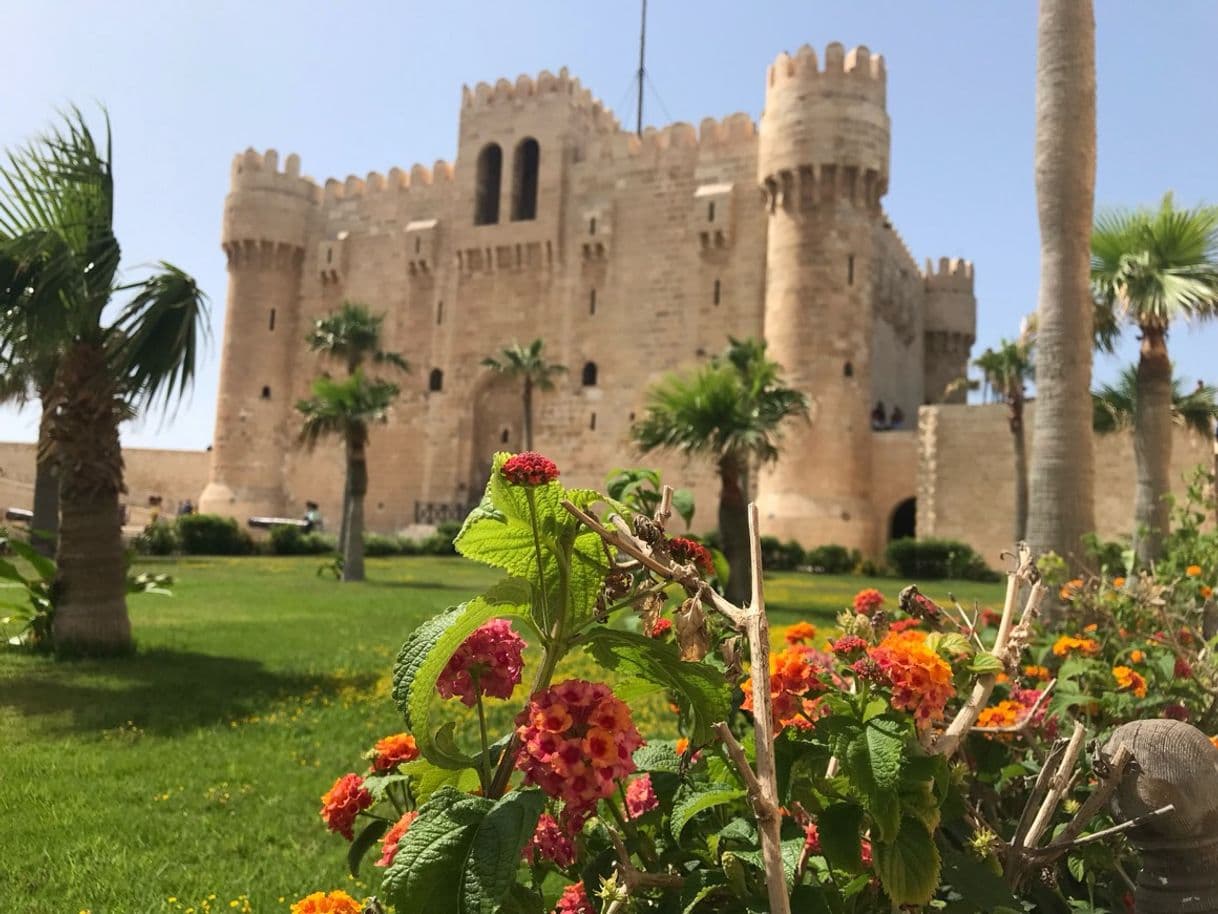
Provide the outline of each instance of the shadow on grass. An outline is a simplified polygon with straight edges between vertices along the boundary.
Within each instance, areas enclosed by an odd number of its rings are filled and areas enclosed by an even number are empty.
[[[469,591],[472,585],[457,583],[433,581],[408,580],[392,580],[368,579],[362,582],[363,586],[387,589],[449,590],[465,592]]]
[[[272,672],[255,660],[157,648],[124,659],[31,666],[23,674],[6,679],[0,693],[0,708],[10,708],[27,718],[44,718],[47,730],[80,733],[138,729],[151,735],[169,735],[261,714],[288,701],[292,710],[331,697],[341,689],[371,690],[378,677],[370,673],[346,677]]]

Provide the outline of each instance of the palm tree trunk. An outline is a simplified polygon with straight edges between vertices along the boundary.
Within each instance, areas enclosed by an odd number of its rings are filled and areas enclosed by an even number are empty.
[[[340,552],[344,550],[347,537],[348,520],[351,509],[351,470],[348,462],[345,472],[343,493],[341,504],[340,526],[338,541]]]
[[[41,555],[53,557],[56,550],[59,522],[59,479],[55,460],[50,447],[50,421],[53,411],[48,411],[44,399],[44,410],[40,425],[33,495],[33,512],[30,543]]]
[[[523,424],[525,451],[533,451],[532,402],[533,384],[531,378],[525,377],[523,387]]]
[[[124,407],[115,395],[104,352],[94,343],[76,343],[64,356],[57,371],[55,388],[62,399],[50,427],[51,442],[58,455],[60,516],[53,629],[56,651],[70,653],[109,654],[129,651],[132,645],[126,602],[126,563],[121,532],[119,494],[124,491],[122,458],[118,430]]]
[[[1040,0],[1038,26],[1035,176],[1041,243],[1041,259],[1036,372],[1037,398],[1031,467],[1028,539],[1036,551],[1054,550],[1075,567],[1083,561],[1082,536],[1094,528],[1094,471],[1090,385],[1092,356],[1092,301],[1089,288],[1091,231],[1093,218],[1095,166],[1095,26],[1092,0]]]
[[[363,534],[364,524],[364,503],[367,490],[367,469],[365,445],[366,432],[347,439],[348,510],[344,525],[344,538],[342,543],[343,565],[343,581],[364,581],[365,575]]]
[[[1023,419],[1023,403],[1021,399],[1011,401],[1009,407],[1010,412],[1009,425],[1013,437],[1015,482],[1015,512],[1014,535],[1015,542],[1026,541],[1028,516],[1028,477],[1025,429]]]
[[[1137,376],[1137,393],[1134,409],[1134,437],[1136,476],[1134,550],[1140,567],[1148,567],[1161,556],[1164,538],[1170,527],[1170,507],[1166,498],[1170,490],[1170,466],[1172,446],[1172,394],[1171,365],[1167,350],[1165,334],[1161,329],[1143,327]]]
[[[730,456],[723,456],[719,462],[719,472],[721,485],[718,515],[719,530],[723,551],[728,563],[730,572],[726,588],[727,598],[738,605],[743,605],[749,598],[751,590],[747,501],[746,491],[747,487],[746,469],[741,462]]]

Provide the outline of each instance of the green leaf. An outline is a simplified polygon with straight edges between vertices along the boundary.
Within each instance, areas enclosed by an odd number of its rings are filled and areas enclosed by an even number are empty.
[[[907,733],[907,728],[904,722],[886,717],[875,717],[868,721],[864,728],[864,733],[870,764],[871,777],[879,790],[889,790],[896,787],[900,779],[901,767]]]
[[[497,801],[479,824],[466,858],[460,905],[460,914],[493,914],[516,883],[516,875],[522,851],[532,836],[545,803],[545,797],[538,789],[513,791]]]
[[[676,794],[670,819],[670,828],[673,836],[679,843],[683,829],[693,817],[703,810],[733,802],[745,796],[745,791],[724,785],[713,784],[694,788],[683,788]]]
[[[419,811],[419,816],[403,836],[393,863],[384,876],[381,892],[395,907],[397,914],[459,914],[466,862],[480,824],[494,804],[492,800],[462,794],[451,787],[443,787]]]
[[[692,522],[695,511],[695,502],[693,493],[690,489],[681,488],[673,491],[672,500],[672,508],[682,519],[688,528]]]
[[[954,894],[960,896],[963,903],[959,910],[963,912],[966,904],[968,912],[991,911],[1004,907],[1019,910],[1019,905],[1002,876],[970,854],[949,849],[944,854],[941,881],[950,887]]]
[[[730,712],[730,690],[723,673],[706,663],[682,661],[675,645],[639,634],[600,626],[590,632],[584,647],[601,665],[619,674],[615,692],[625,701],[655,692],[655,686],[672,692],[683,714],[687,714],[691,728],[690,739],[696,745],[705,745],[713,740],[713,724],[727,718]]]
[[[382,837],[389,828],[389,823],[382,819],[374,819],[362,830],[355,837],[348,849],[347,858],[348,867],[352,876],[358,877],[360,864],[367,851],[373,847]]]
[[[483,595],[457,607],[422,625],[401,649],[394,673],[394,697],[405,718],[423,756],[438,767],[465,768],[474,766],[475,760],[458,749],[452,736],[453,724],[433,731],[431,709],[436,697],[436,682],[453,653],[474,630],[493,618],[520,618],[528,622],[527,583],[518,579],[507,579],[494,586]]]
[[[578,627],[591,619],[608,570],[607,560],[600,536],[594,532],[586,529],[575,537],[571,548],[568,581],[568,598],[567,609],[572,629]]]
[[[4,559],[0,559],[0,579],[4,579],[16,582],[23,585],[26,583],[24,578],[13,564]]]
[[[646,772],[661,772],[675,774],[679,774],[681,758],[671,744],[663,742],[649,742],[635,751],[633,759],[638,770]]]
[[[930,832],[920,819],[908,816],[902,819],[895,841],[891,843],[873,842],[873,852],[875,869],[887,894],[895,905],[922,905],[930,901],[939,883],[941,862],[938,849]]]
[[[1001,659],[989,652],[979,652],[970,659],[967,668],[970,672],[981,674],[996,674],[1004,671],[1004,665]]]
[[[861,831],[864,813],[861,807],[852,803],[839,803],[831,805],[821,812],[817,819],[818,830],[822,853],[831,867],[853,873],[862,871],[861,848]]]
[[[399,767],[401,774],[409,775],[413,783],[412,792],[418,802],[425,802],[443,787],[451,787],[466,793],[471,792],[479,786],[478,773],[473,768],[455,769],[438,767],[424,758],[418,758]]]
[[[49,582],[54,579],[56,572],[56,566],[53,560],[42,555],[26,542],[10,538],[5,542],[12,551],[31,565],[44,582]]]
[[[780,850],[783,862],[785,880],[789,889],[793,884],[795,872],[806,842],[806,838],[802,837],[784,840],[780,841]],[[763,853],[759,850],[736,850],[727,852],[723,855],[725,860],[730,856],[750,865],[764,874],[765,868]]]

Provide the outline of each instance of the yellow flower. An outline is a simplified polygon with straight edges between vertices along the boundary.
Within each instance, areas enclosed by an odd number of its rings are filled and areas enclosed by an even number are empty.
[[[1130,654],[1130,662],[1137,664],[1144,662],[1145,658],[1145,653],[1141,650],[1135,649]]]
[[[1092,623],[1085,626],[1083,630],[1084,632],[1089,634],[1097,631],[1098,625],[1097,623]]]
[[[1094,655],[1100,650],[1097,642],[1091,639],[1081,638],[1067,635],[1063,635],[1057,639],[1052,648],[1054,655],[1061,657],[1077,651],[1087,655]]]
[[[1145,697],[1147,693],[1147,684],[1145,679],[1130,667],[1124,666],[1113,667],[1112,672],[1120,690],[1127,690],[1133,693],[1136,697],[1141,698]]]
[[[1042,666],[1030,665],[1023,668],[1023,673],[1025,677],[1035,679],[1045,680],[1049,679],[1051,674],[1048,668]]]
[[[1190,577],[1197,577],[1201,575],[1202,571],[1201,566],[1193,564],[1187,567],[1186,570],[1186,575]]]

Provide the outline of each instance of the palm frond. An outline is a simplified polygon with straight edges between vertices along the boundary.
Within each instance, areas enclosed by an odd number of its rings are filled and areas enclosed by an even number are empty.
[[[368,425],[386,421],[389,407],[400,392],[398,386],[390,382],[366,378],[360,369],[346,378],[335,379],[325,376],[315,379],[312,385],[312,397],[298,402],[296,408],[303,418],[299,439],[305,447],[311,449],[324,437],[340,437],[346,440],[366,440]]]
[[[1137,365],[1129,365],[1122,369],[1115,383],[1103,385],[1092,393],[1093,409],[1093,428],[1097,433],[1109,433],[1133,427],[1137,400]],[[1172,376],[1172,418],[1175,423],[1207,436],[1212,432],[1213,424],[1218,418],[1218,388],[1201,384],[1185,394],[1186,381],[1178,376]]]
[[[310,349],[345,363],[350,374],[368,362],[392,366],[404,372],[409,370],[409,364],[398,352],[382,351],[384,314],[373,314],[367,305],[345,300],[339,309],[316,320],[306,339]]]
[[[529,380],[537,388],[543,390],[552,390],[555,378],[568,370],[565,365],[548,362],[543,355],[544,344],[542,338],[536,338],[525,346],[515,342],[501,349],[496,355],[486,357],[480,362],[483,366],[514,380]]]

